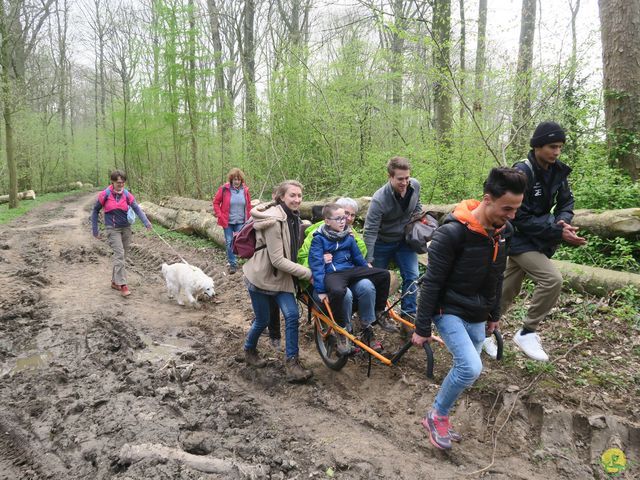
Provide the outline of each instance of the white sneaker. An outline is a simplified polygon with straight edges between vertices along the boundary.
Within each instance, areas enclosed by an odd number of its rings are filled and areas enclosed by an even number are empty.
[[[485,337],[482,348],[489,357],[493,359],[497,359],[498,348],[493,336]]]
[[[539,336],[536,332],[522,335],[522,330],[519,330],[513,338],[514,342],[520,350],[533,360],[542,361],[548,361],[549,357],[543,349],[541,345]]]

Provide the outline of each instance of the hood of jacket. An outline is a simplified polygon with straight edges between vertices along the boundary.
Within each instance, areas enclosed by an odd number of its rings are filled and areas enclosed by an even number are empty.
[[[469,230],[487,237],[489,236],[487,231],[472,213],[480,204],[480,201],[473,199],[468,199],[460,202],[455,208],[451,215],[452,219],[448,218],[444,221],[450,221],[454,219],[466,226]],[[505,230],[506,224],[501,227],[494,230],[494,236],[496,236]]]
[[[264,230],[279,222],[286,222],[287,216],[283,208],[273,202],[270,202],[265,204],[260,204],[253,208],[250,213],[254,223],[254,230],[259,231]]]

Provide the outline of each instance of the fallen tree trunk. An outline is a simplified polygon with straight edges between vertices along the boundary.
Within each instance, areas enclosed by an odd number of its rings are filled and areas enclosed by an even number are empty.
[[[551,260],[561,273],[564,281],[564,285],[578,292],[587,293],[598,296],[606,296],[615,291],[627,286],[633,286],[640,291],[640,275],[632,273],[612,270],[578,264],[557,260]],[[427,254],[418,255],[420,264],[426,266],[427,262]]]
[[[53,186],[49,186],[45,188],[43,193],[54,193],[80,189],[85,188],[93,188],[93,185],[88,183],[84,184],[78,181],[77,182],[73,182],[65,184],[57,185]]]
[[[591,210],[581,209],[575,211],[573,225],[579,227],[582,231],[587,232],[606,238],[623,237],[633,239],[640,238],[640,208],[628,208],[630,209],[606,210],[598,213]],[[424,204],[423,210],[438,213],[437,218],[440,222],[444,216],[454,210],[456,204],[441,205],[437,204]],[[335,201],[338,197],[329,199],[311,202],[303,202],[300,208],[301,217],[311,220],[313,207]],[[361,219],[365,218],[372,197],[361,197],[355,199],[359,206],[358,215]]]
[[[151,221],[159,223],[166,228],[190,235],[195,234],[210,239],[220,246],[225,246],[224,231],[217,223],[216,217],[211,213],[169,208],[160,206],[150,202],[142,202],[140,205]]]
[[[596,295],[604,295],[628,285],[632,285],[640,290],[640,275],[575,264],[563,261],[553,261],[561,272],[567,285],[575,290]],[[213,241],[223,248],[225,244],[223,229],[217,225],[215,217],[210,213],[174,209],[157,205],[150,202],[143,202],[141,206],[152,221],[159,223],[167,228],[189,234],[197,234]],[[427,255],[419,255],[421,264],[426,265]]]
[[[17,195],[18,200],[35,200],[36,196],[36,193],[32,190],[27,190],[29,191],[19,192]],[[0,196],[0,204],[8,203],[9,201],[9,195],[4,195]]]
[[[266,477],[268,469],[260,464],[256,465],[252,465],[234,460],[216,458],[188,453],[177,449],[158,444],[143,444],[135,445],[125,444],[121,447],[118,457],[120,465],[129,465],[144,460],[149,460],[164,463],[170,460],[180,463],[191,469],[207,473],[221,474],[226,478],[231,475],[236,475],[240,474],[243,478],[262,478]]]
[[[627,286],[633,286],[640,291],[640,275],[631,273],[611,270],[583,265],[557,260],[551,260],[562,274],[565,284],[576,291],[588,293],[599,296],[605,296],[614,291]]]
[[[610,210],[596,213],[592,210],[576,210],[573,225],[604,238],[622,237],[633,238],[640,236],[640,208],[628,208],[630,209]]]

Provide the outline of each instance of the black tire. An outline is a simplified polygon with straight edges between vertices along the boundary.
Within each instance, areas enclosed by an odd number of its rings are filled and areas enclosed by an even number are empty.
[[[325,323],[315,317],[311,317],[314,324],[314,334],[316,347],[325,365],[332,370],[339,371],[345,366],[349,358],[345,356],[339,356],[337,353],[335,336],[331,335],[326,335],[328,327]]]

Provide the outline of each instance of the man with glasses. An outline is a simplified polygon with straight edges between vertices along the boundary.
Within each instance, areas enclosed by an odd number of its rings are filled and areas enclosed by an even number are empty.
[[[417,254],[404,242],[404,231],[413,214],[421,212],[422,206],[420,200],[420,182],[410,176],[410,164],[406,158],[394,157],[387,162],[388,182],[373,195],[367,214],[364,227],[364,239],[367,249],[367,261],[377,268],[387,269],[392,259],[399,269],[402,279],[402,315],[411,320],[415,315],[416,307],[417,286],[413,283],[419,275]],[[388,321],[384,316],[377,320],[386,331],[397,331],[397,327]]]
[[[344,302],[348,289],[353,288],[356,283],[366,280],[372,284],[374,288],[368,295],[358,298],[359,313],[365,335],[371,340],[371,325],[385,308],[389,292],[390,276],[388,270],[370,267],[360,251],[353,236],[344,210],[340,205],[333,203],[323,207],[324,223],[314,232],[309,251],[308,260],[312,275],[314,289],[321,301],[328,299],[336,322],[345,329],[350,318],[350,311],[345,311]],[[337,350],[340,355],[348,355],[351,351],[351,346],[345,336],[339,335],[337,339]]]

